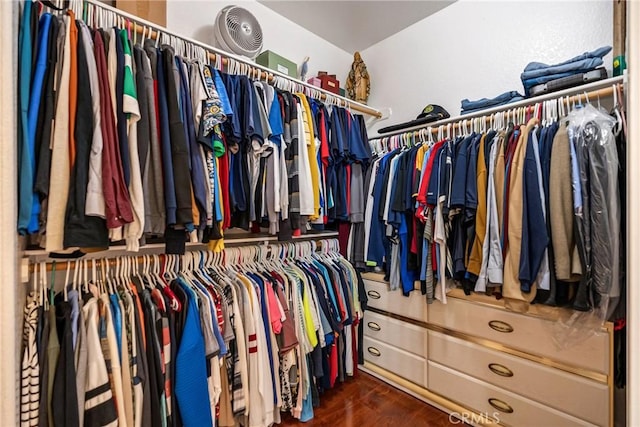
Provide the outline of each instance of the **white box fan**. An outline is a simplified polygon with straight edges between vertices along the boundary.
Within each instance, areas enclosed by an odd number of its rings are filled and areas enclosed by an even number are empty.
[[[222,9],[217,16],[214,25],[214,38],[216,47],[220,48],[228,52],[254,59],[261,52],[263,45],[263,36],[261,27],[258,21],[248,10],[234,5],[230,5]]]

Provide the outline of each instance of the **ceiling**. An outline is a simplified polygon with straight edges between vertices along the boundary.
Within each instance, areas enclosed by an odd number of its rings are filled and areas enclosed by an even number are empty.
[[[257,0],[262,4],[344,50],[350,53],[361,51],[452,4],[456,0],[386,1],[343,1],[327,0],[323,1],[309,0],[292,1],[288,0]]]

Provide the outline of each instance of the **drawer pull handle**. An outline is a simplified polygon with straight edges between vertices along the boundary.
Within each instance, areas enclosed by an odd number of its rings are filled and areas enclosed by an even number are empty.
[[[376,357],[380,357],[381,356],[381,352],[377,349],[374,347],[368,347],[368,349],[367,349],[370,354]]]
[[[504,377],[513,377],[514,373],[508,368],[502,365],[496,363],[492,363],[488,365],[488,367],[494,374]]]
[[[381,328],[377,323],[373,322],[368,322],[368,327],[374,331],[380,331],[381,329]]]
[[[514,331],[514,329],[512,326],[505,322],[497,320],[493,320],[488,323],[488,324],[492,329],[498,332],[505,333],[510,333]]]
[[[379,292],[371,290],[367,292],[367,295],[373,299],[380,299],[381,296]]]
[[[495,409],[501,412],[505,413],[510,414],[514,412],[514,409],[504,401],[494,398],[488,398],[488,403]]]

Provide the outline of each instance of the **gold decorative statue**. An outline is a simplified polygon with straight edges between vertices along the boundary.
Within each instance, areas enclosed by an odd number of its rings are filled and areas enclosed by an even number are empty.
[[[363,61],[359,52],[354,52],[354,61],[353,63],[347,79],[346,88],[347,96],[351,99],[366,104],[370,93],[370,78],[365,64]]]

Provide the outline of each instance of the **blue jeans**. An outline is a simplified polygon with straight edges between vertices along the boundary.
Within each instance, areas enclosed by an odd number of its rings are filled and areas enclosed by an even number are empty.
[[[483,98],[475,101],[470,101],[467,99],[461,101],[461,114],[466,114],[484,109],[503,105],[522,100],[525,98],[522,95],[516,91],[509,91],[511,92],[506,92],[492,99]]]
[[[462,100],[461,103],[462,110],[466,111],[479,109],[483,108],[487,108],[491,106],[500,105],[509,102],[512,98],[517,97],[523,97],[516,91],[510,91],[499,95],[491,99],[483,98],[475,101],[471,101],[467,99]]]
[[[603,46],[591,52],[587,52],[560,63],[552,65],[536,62],[532,62],[527,65],[524,70],[522,80],[532,78],[541,75],[550,74],[554,74],[569,71],[570,68],[563,68],[572,64],[591,59],[602,58],[613,49],[609,46]],[[542,74],[537,74],[532,72],[543,70]]]
[[[542,84],[558,79],[593,70],[593,68],[578,71],[561,73],[549,75],[523,80],[523,84],[525,91],[526,95],[529,96],[531,88],[537,85]],[[599,61],[602,62],[602,60]]]

